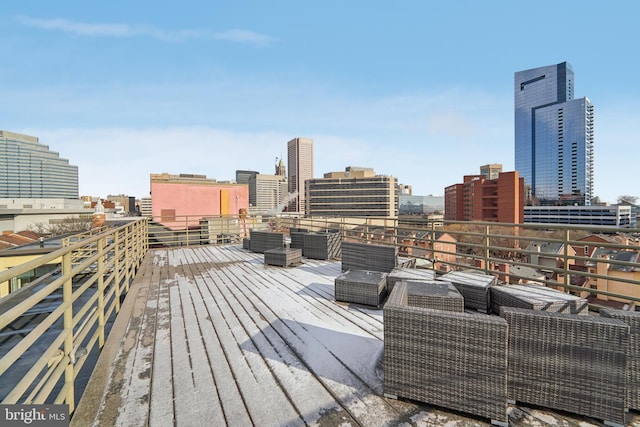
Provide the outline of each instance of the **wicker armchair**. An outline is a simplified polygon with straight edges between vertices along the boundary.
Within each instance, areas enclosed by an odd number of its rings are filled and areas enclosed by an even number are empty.
[[[589,316],[515,308],[503,307],[500,314],[508,323],[509,350],[508,381],[509,399],[516,401],[571,412],[610,422],[625,424],[626,361],[629,342],[629,326],[620,320]]]
[[[408,398],[486,418],[503,423],[507,423],[507,322],[498,316],[482,315],[412,306],[409,286],[404,282],[397,282],[384,307],[384,391],[386,396]]]

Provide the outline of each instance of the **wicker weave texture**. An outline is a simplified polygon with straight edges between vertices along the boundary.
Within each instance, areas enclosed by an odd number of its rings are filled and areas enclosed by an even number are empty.
[[[507,322],[498,316],[478,315],[413,307],[407,305],[408,291],[406,283],[398,282],[384,308],[384,393],[416,400],[502,422],[507,422]]]
[[[460,312],[464,312],[464,300],[462,296],[451,282],[437,281],[433,281],[406,281],[407,297],[407,305],[414,307]]]
[[[491,308],[494,313],[500,313],[500,308],[505,307],[524,308],[534,310],[563,313],[580,314],[584,315],[588,314],[588,304],[587,300],[541,285],[531,284],[529,285],[516,285],[494,286],[490,288],[490,294]]]
[[[419,281],[432,281],[436,279],[435,271],[431,270],[407,268],[395,268],[387,275],[387,290],[390,294],[395,284],[400,281],[406,281],[410,280]]]
[[[388,273],[398,266],[398,248],[393,246],[370,244],[354,242],[342,242],[342,271],[355,270],[379,271]]]
[[[348,302],[367,305],[378,307],[382,305],[386,296],[386,273],[374,271],[358,270],[350,270],[338,276],[335,280],[335,298],[337,301]]]
[[[327,260],[340,258],[341,252],[341,236],[339,233],[331,232],[323,232],[321,233],[305,233],[303,236],[303,256],[309,258]]]
[[[293,248],[303,249],[304,245],[304,237],[307,232],[305,231],[290,231],[290,237],[291,241],[290,243],[290,247]]]
[[[487,313],[490,308],[490,287],[496,283],[496,277],[477,273],[454,271],[441,276],[437,279],[451,282],[464,297],[465,307],[482,311]]]
[[[509,326],[509,361],[508,376],[509,398],[513,400],[575,413],[623,425],[625,417],[626,357],[629,341],[629,326],[622,321],[593,316],[584,316],[506,307],[502,309],[501,316],[505,318]]]
[[[250,251],[258,253],[264,253],[267,249],[281,248],[285,248],[285,237],[284,233],[274,232],[256,231],[252,230],[250,233]]]
[[[622,321],[630,326],[629,345],[629,350],[627,354],[627,389],[626,404],[628,408],[640,411],[640,312],[634,312],[611,309],[602,309],[599,314],[604,317],[617,319]]]
[[[275,248],[264,251],[264,260],[265,264],[286,267],[302,263],[302,250],[297,248]]]

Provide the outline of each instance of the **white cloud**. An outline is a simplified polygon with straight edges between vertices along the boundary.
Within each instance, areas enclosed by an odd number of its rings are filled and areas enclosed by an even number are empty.
[[[272,37],[251,31],[235,29],[229,31],[212,33],[212,38],[219,40],[224,40],[228,41],[253,44],[259,46],[265,46],[271,44],[274,40]]]
[[[236,29],[220,32],[216,32],[204,30],[187,30],[169,31],[145,25],[90,23],[76,22],[64,19],[42,19],[20,16],[15,19],[25,26],[46,30],[56,30],[71,34],[82,36],[107,37],[149,37],[164,41],[179,42],[192,39],[207,40],[218,40],[251,44],[258,46],[266,46],[272,43],[275,39],[270,36],[247,30]]]
[[[477,129],[474,124],[470,119],[459,113],[454,111],[448,111],[446,112],[437,112],[429,116],[427,120],[427,128],[429,133],[436,135],[444,134],[462,138],[470,138]]]

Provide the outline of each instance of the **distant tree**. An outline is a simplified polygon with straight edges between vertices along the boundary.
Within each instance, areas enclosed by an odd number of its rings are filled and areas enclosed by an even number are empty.
[[[618,204],[625,205],[635,205],[638,198],[639,197],[628,195],[622,195],[617,198],[617,200]]]
[[[49,223],[37,223],[28,227],[29,231],[35,232],[41,235],[47,235],[52,237],[75,233],[80,233],[88,231],[92,228],[92,220],[90,216],[84,217],[68,217],[61,220]]]

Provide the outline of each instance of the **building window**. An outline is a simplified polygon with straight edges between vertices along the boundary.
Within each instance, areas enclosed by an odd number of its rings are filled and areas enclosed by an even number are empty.
[[[175,209],[162,209],[161,212],[161,220],[164,221],[176,221],[176,218]]]

